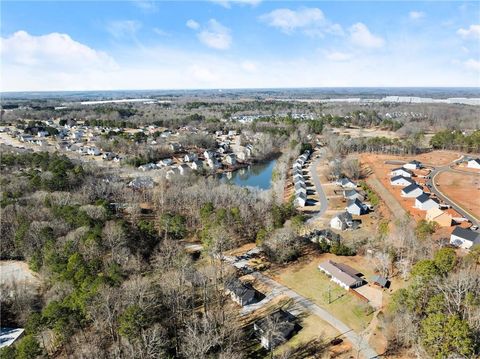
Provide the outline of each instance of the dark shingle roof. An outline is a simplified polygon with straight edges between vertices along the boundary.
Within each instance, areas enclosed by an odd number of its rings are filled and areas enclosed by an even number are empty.
[[[451,234],[459,237],[473,242],[477,240],[478,242],[480,239],[480,234],[471,230],[460,227],[456,227]]]
[[[430,199],[429,195],[425,193],[422,193],[420,196],[416,197],[416,201],[417,199],[420,203],[424,203]]]
[[[412,183],[412,184],[406,187],[402,190],[405,193],[409,193],[413,191],[418,188],[420,188],[420,189],[422,188],[415,183]]]
[[[402,175],[398,175],[396,176],[395,176],[391,178],[391,182],[394,182],[401,179],[405,180],[411,184],[415,182],[411,179],[412,178],[401,176]]]

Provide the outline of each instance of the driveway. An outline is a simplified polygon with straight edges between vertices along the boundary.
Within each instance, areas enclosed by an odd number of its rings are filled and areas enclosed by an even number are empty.
[[[371,176],[367,179],[367,183],[374,191],[374,192],[378,193],[385,203],[391,212],[396,218],[400,220],[404,219],[407,213],[404,209],[396,199],[384,186],[376,177]]]
[[[370,347],[367,340],[362,336],[358,334],[341,321],[336,318],[328,312],[308,299],[285,286],[258,272],[255,272],[251,274],[258,280],[276,290],[276,293],[285,295],[291,298],[300,306],[309,312],[319,317],[332,326],[350,341],[354,347],[358,350],[364,358],[368,359],[375,358],[379,358],[379,356],[374,349]]]

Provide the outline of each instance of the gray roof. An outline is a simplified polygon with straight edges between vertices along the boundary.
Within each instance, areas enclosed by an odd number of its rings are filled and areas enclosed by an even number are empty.
[[[377,283],[381,286],[385,288],[388,282],[388,279],[384,277],[378,275],[374,275],[371,279],[372,282]]]
[[[430,198],[430,197],[427,193],[423,192],[422,194],[417,197],[416,196],[416,201],[417,199],[420,203],[424,203],[427,202]]]
[[[454,235],[472,242],[480,242],[480,233],[467,229],[461,227],[457,227],[452,231],[452,235]]]
[[[337,263],[330,260],[320,263],[319,268],[323,269],[331,275],[343,283],[350,287],[356,284],[360,281],[364,281],[358,276],[359,272],[353,268],[347,265],[341,263]]]
[[[412,183],[412,184],[402,189],[402,192],[407,193],[409,193],[417,189],[418,187],[418,189],[422,189],[418,184],[414,183]]]
[[[252,298],[255,294],[255,290],[241,282],[241,281],[237,279],[234,279],[227,283],[226,288],[231,292],[235,294],[235,296],[240,297],[238,298],[248,299]]]
[[[347,207],[349,207],[353,205],[357,206],[359,208],[364,209],[365,207],[365,206],[357,197],[356,199],[348,201],[347,203]]]
[[[281,325],[281,331],[284,336],[288,335],[294,328],[295,324],[294,323],[295,317],[291,314],[280,309],[254,323],[261,332],[268,330],[268,324],[269,320],[273,322],[277,323]]]
[[[396,175],[398,176],[395,176],[391,178],[391,182],[394,182],[401,179],[405,180],[411,184],[416,183],[411,178],[402,176],[400,175]]]
[[[352,215],[348,212],[347,211],[339,213],[335,216],[338,217],[343,223],[352,222]]]

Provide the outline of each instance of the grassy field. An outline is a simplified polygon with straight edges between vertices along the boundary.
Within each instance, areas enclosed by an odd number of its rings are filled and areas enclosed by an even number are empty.
[[[303,262],[289,267],[275,273],[275,278],[280,282],[301,294],[327,310],[339,319],[356,331],[361,331],[366,327],[372,318],[371,309],[366,303],[332,282],[326,275],[320,272],[317,268],[320,261],[319,259],[314,259],[308,262]],[[340,257],[337,261],[343,261]],[[323,261],[328,258],[322,258]],[[357,269],[362,270],[362,268]]]

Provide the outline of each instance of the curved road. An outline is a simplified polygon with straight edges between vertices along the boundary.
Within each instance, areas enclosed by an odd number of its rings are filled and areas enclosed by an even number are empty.
[[[443,193],[439,190],[435,182],[435,177],[439,174],[444,172],[451,171],[458,173],[467,174],[471,174],[476,175],[473,173],[450,168],[453,165],[455,165],[463,160],[463,156],[462,158],[458,159],[447,165],[440,167],[434,168],[430,174],[430,178],[427,182],[427,187],[437,196],[452,207],[456,211],[464,217],[468,219],[472,224],[480,227],[480,220],[474,216]]]
[[[336,318],[327,311],[310,300],[285,286],[258,272],[255,272],[251,274],[258,280],[274,289],[277,293],[286,295],[295,301],[299,305],[311,313],[319,317],[329,324],[346,337],[361,355],[366,359],[379,358],[379,356],[375,350],[369,345],[367,340],[355,332],[341,321]]]

